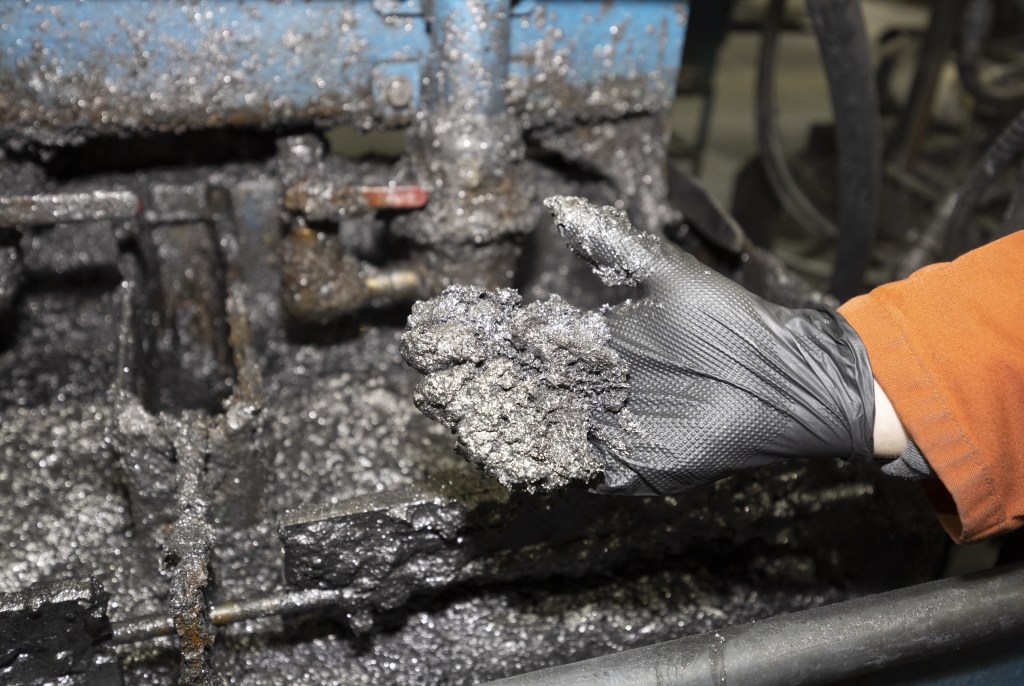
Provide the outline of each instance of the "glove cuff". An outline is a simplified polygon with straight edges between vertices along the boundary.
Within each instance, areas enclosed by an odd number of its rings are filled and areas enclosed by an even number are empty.
[[[936,477],[936,474],[915,442],[911,440],[901,455],[896,459],[883,466],[882,471],[892,477],[908,480],[917,481]]]
[[[841,374],[848,382],[838,400],[845,413],[849,423],[851,446],[850,459],[872,460],[874,456],[874,436],[875,402],[874,380],[866,348],[860,336],[841,314],[830,309],[827,314],[833,318],[841,333],[837,363],[842,367]]]
[[[767,453],[780,457],[826,457],[869,460],[873,458],[874,384],[866,349],[858,334],[841,315],[830,309],[809,309],[791,310],[777,306],[765,305],[781,328],[776,335],[780,367],[785,370],[789,402],[784,411],[791,417],[788,429],[775,438]]]

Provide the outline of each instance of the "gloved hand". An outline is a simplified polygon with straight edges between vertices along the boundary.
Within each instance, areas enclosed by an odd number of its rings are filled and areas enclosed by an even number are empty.
[[[864,344],[848,323],[836,311],[786,308],[766,302],[674,246],[634,228],[622,212],[596,206],[580,198],[558,196],[545,201],[571,250],[588,261],[608,285],[637,285],[641,298],[608,309],[605,315],[611,334],[611,345],[630,365],[630,388],[625,431],[606,425],[595,428],[593,446],[605,464],[605,480],[594,490],[634,494],[671,493],[720,478],[740,470],[788,458],[871,458],[873,453],[874,383]],[[614,449],[620,438],[627,450]]]

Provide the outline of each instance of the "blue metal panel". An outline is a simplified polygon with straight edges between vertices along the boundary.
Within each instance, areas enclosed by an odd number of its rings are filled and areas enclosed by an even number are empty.
[[[107,132],[165,130],[237,124],[268,126],[283,123],[354,123],[371,127],[407,124],[419,104],[414,100],[404,112],[374,101],[374,67],[391,61],[419,64],[423,75],[429,64],[431,43],[417,0],[256,0],[249,2],[137,2],[133,0],[26,2],[0,3],[0,138],[17,134],[55,143],[79,135]],[[553,0],[549,2],[524,1],[512,6],[510,72],[519,79],[520,98],[511,104],[532,114],[529,124],[542,124],[557,99],[559,114],[596,111],[623,96],[632,106],[653,109],[668,106],[685,36],[686,4],[661,0]]]
[[[997,642],[962,648],[923,662],[917,662],[878,672],[844,683],[843,686],[1017,686],[1024,684],[1024,636],[1018,635]]]
[[[510,75],[521,82],[524,95],[522,106],[529,115],[527,125],[538,126],[566,116],[585,119],[644,111],[660,111],[668,108],[674,95],[688,19],[688,3],[645,0],[617,0],[613,2],[580,2],[576,0],[550,0],[539,4],[531,15],[512,21]]]
[[[13,3],[0,8],[5,68],[19,63],[30,64],[41,57],[70,74],[79,65],[93,68],[108,82],[127,81],[153,91],[162,86],[179,87],[173,80],[180,76],[200,90],[214,89],[237,78],[259,87],[278,83],[276,90],[297,102],[312,101],[325,87],[344,92],[357,90],[367,76],[368,66],[380,61],[420,59],[426,54],[427,44],[423,19],[411,18],[389,23],[366,3],[320,0],[285,4],[272,2],[234,3],[210,2],[186,3],[107,0],[101,2]],[[245,107],[244,101],[225,102],[227,106]],[[47,93],[47,84],[39,83],[41,93]],[[317,77],[330,79],[318,84]]]
[[[435,28],[433,34],[438,70],[440,105],[445,107],[472,100],[471,109],[479,114],[490,115],[505,112],[505,100],[503,88],[508,72],[510,0],[433,0],[433,13]]]
[[[0,40],[3,46],[0,83],[9,96],[0,108],[2,121],[34,119],[55,127],[120,125],[127,128],[201,127],[233,122],[263,124],[341,116],[350,121],[375,113],[370,92],[373,65],[390,60],[424,60],[429,47],[424,19],[417,17],[386,17],[374,11],[369,2],[314,0],[306,2],[136,2],[132,0],[107,0],[99,2],[5,3],[0,9]]]

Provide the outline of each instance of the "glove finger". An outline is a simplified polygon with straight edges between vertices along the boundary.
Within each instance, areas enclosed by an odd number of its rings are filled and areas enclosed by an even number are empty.
[[[590,263],[596,274],[609,286],[639,286],[645,283],[653,272],[655,261],[663,253],[659,238],[636,228],[632,225],[624,212],[608,206],[597,206],[582,198],[570,196],[552,196],[544,201],[545,206],[551,211],[560,232],[571,250]]]

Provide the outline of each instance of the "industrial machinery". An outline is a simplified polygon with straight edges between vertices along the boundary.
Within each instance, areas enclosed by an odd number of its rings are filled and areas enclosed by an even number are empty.
[[[624,296],[604,288],[565,252],[539,200],[568,192],[619,205],[641,226],[670,236],[753,290],[786,304],[834,302],[749,239],[695,180],[668,163],[667,123],[688,24],[688,3],[659,0],[287,0],[158,2],[27,0],[0,5],[0,500],[0,680],[7,684],[468,683],[494,679],[934,579],[946,549],[915,487],[879,478],[869,467],[771,468],[672,498],[608,498],[577,491],[545,496],[505,492],[452,454],[450,437],[412,407],[416,374],[402,363],[397,344],[410,304],[454,282],[516,287],[530,300],[556,293],[585,308]],[[862,289],[874,225],[849,227],[878,212],[875,150],[856,143],[879,132],[870,122],[840,139],[840,152],[854,150],[855,196],[842,195],[839,226],[841,295]],[[842,51],[866,51],[855,3],[846,3]],[[386,143],[383,153],[363,157],[353,149],[369,140]],[[840,121],[863,116],[844,102],[835,92]]]

